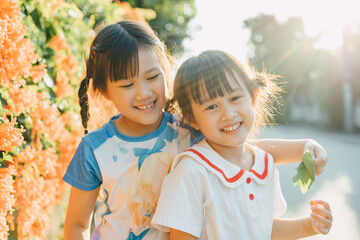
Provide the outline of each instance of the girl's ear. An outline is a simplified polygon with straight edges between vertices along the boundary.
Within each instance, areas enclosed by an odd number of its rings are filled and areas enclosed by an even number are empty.
[[[190,126],[197,130],[200,130],[198,125],[195,119],[193,119],[195,118],[191,116],[188,122],[190,123]]]
[[[104,96],[106,100],[111,101],[110,97],[107,92],[107,91],[100,90],[102,95]]]

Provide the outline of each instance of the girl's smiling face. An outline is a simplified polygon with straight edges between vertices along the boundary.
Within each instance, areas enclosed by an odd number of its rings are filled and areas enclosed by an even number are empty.
[[[252,99],[242,80],[240,80],[239,85],[228,73],[226,75],[232,87],[233,91],[229,92],[225,91],[223,96],[218,96],[212,99],[207,96],[203,96],[205,100],[201,103],[197,103],[191,98],[191,105],[193,116],[190,124],[195,128],[201,130],[210,146],[219,151],[224,148],[241,146],[246,140],[252,128],[255,118]],[[203,94],[207,95],[206,92]]]
[[[106,92],[103,93],[108,100],[112,101],[114,105],[122,115],[115,124],[119,130],[121,132],[127,135],[139,136],[149,133],[157,129],[161,122],[163,114],[163,109],[166,102],[166,88],[164,72],[162,66],[158,60],[156,54],[150,49],[140,47],[138,52],[139,68],[138,76],[133,78],[120,80],[111,82],[109,79],[107,85]]]

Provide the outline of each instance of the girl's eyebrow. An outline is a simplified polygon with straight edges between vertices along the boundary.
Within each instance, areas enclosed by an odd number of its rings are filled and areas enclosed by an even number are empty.
[[[238,88],[233,89],[233,91],[231,93],[238,91],[244,92],[245,90],[240,86],[236,87]]]
[[[158,67],[153,67],[149,69],[150,70],[145,71],[145,74],[155,71],[155,70],[160,71],[160,68]]]
[[[145,71],[145,72],[143,73],[148,74],[154,71],[159,71],[160,72],[161,71],[159,67],[154,67],[150,68],[150,69]],[[119,79],[116,81],[123,80],[129,80],[130,81],[134,78],[128,78],[126,79]]]
[[[228,94],[232,94],[238,91],[242,93],[244,93],[245,92],[243,88],[240,86],[237,87],[230,92],[228,92]],[[209,102],[215,99],[216,97],[212,99],[211,99],[207,97],[208,98],[203,98],[200,104],[199,102],[200,107],[201,106],[208,103]]]

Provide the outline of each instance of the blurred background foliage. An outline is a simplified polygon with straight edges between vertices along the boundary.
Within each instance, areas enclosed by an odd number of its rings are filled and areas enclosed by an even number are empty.
[[[130,0],[126,2],[128,2],[132,7],[148,9],[153,9],[156,13],[156,17],[149,20],[150,26],[157,32],[159,36],[165,43],[170,51],[174,55],[178,55],[182,53],[184,49],[182,43],[185,38],[190,37],[190,34],[188,26],[189,22],[195,17],[196,13],[195,5],[195,0]]]
[[[344,44],[342,48],[329,51],[317,47],[317,43],[321,38],[322,32],[314,37],[306,37],[303,24],[301,17],[291,17],[285,21],[279,22],[274,15],[261,14],[252,18],[246,19],[243,24],[250,31],[249,48],[250,46],[249,60],[251,65],[255,66],[258,71],[265,68],[268,72],[281,75],[280,81],[286,91],[283,97],[283,104],[280,109],[281,114],[276,119],[278,123],[309,122],[342,130],[344,122],[344,102],[347,97],[343,95],[348,87],[353,90],[351,102],[353,106],[360,100],[360,73],[359,69],[360,59],[360,24],[355,24],[345,27],[343,31]]]

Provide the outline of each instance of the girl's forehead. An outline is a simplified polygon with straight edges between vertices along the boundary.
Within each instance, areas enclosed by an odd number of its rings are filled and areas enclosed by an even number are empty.
[[[226,79],[227,81],[230,85],[233,90],[237,90],[239,89],[246,92],[248,91],[246,85],[244,81],[245,81],[244,79],[239,76],[240,75],[235,72],[230,72],[232,73],[226,72],[225,73]]]
[[[150,71],[153,69],[157,69],[162,70],[162,66],[160,60],[159,62],[159,57],[157,53],[152,49],[143,47],[139,47],[138,55],[139,67],[139,74]]]
[[[124,80],[129,80],[137,78],[141,76],[155,72],[164,72],[163,68],[156,52],[149,47],[139,47],[137,52],[133,52],[133,54],[128,56],[128,58],[124,61],[120,61],[113,72],[113,78],[115,81]]]

